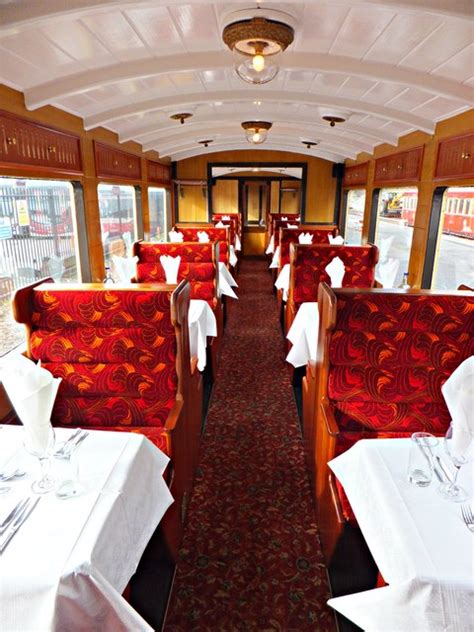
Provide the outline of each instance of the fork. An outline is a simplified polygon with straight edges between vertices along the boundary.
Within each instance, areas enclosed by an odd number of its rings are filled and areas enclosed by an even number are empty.
[[[463,520],[468,529],[472,532],[474,532],[474,515],[472,510],[469,504],[463,504],[465,505],[461,505],[461,511]]]

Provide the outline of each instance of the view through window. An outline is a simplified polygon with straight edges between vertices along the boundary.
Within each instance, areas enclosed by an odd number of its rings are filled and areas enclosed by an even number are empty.
[[[362,232],[366,195],[365,189],[356,189],[348,191],[347,195],[345,233],[345,242],[351,245],[361,245],[362,241]]]
[[[133,186],[99,184],[98,191],[101,231],[105,266],[109,266],[114,280],[118,282],[119,278],[114,268],[113,257],[130,257],[132,244],[136,239],[136,208],[135,191]]]
[[[379,249],[379,260],[376,271],[376,278],[383,283],[382,275],[380,270],[381,266],[393,265],[396,269],[396,274],[394,274],[393,287],[397,287],[402,283],[404,273],[408,271],[408,267],[418,198],[418,188],[387,188],[380,191],[378,204],[375,242]]]
[[[24,326],[16,323],[13,319],[10,302],[14,290],[44,277],[52,277],[55,282],[74,282],[79,280],[78,250],[76,242],[74,196],[72,185],[68,182],[43,180],[0,178],[0,357],[24,341]]]
[[[474,283],[474,187],[449,187],[444,194],[439,233],[437,243],[437,249],[431,287],[435,289],[456,289],[461,283],[473,287]]]
[[[155,241],[162,242],[167,240],[167,209],[166,198],[167,192],[165,188],[160,188],[150,187],[148,190],[149,210],[150,224],[150,241]]]

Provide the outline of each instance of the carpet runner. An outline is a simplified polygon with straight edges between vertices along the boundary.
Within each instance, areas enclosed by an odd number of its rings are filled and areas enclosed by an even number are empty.
[[[239,299],[232,307],[226,328],[221,357],[202,442],[200,464],[188,513],[188,520],[179,557],[175,581],[165,625],[164,632],[203,631],[282,632],[333,631],[335,627],[333,612],[326,605],[329,591],[306,471],[297,411],[284,359],[282,336],[266,261],[243,260],[239,277]]]

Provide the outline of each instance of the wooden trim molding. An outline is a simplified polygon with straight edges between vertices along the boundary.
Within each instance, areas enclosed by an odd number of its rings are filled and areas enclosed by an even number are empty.
[[[380,158],[375,161],[375,166],[374,183],[399,182],[414,182],[420,179],[423,161],[424,149],[424,145],[409,150],[390,155]]]
[[[155,161],[147,160],[147,178],[149,183],[158,184],[165,186],[171,186],[172,179],[171,176],[171,165],[159,163]]]
[[[141,162],[141,157],[103,144],[94,140],[94,151],[96,171],[97,177],[108,177],[138,181],[142,179]]]
[[[344,176],[343,181],[343,187],[354,186],[359,186],[367,184],[368,177],[369,161],[351,166],[345,168]]]
[[[438,180],[457,178],[469,178],[474,177],[474,132],[454,136],[441,140],[438,145],[437,159],[433,179]]]

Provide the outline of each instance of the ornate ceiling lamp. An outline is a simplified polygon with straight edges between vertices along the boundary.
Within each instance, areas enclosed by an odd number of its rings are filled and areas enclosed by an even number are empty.
[[[254,84],[263,84],[272,80],[277,74],[279,70],[278,60],[281,55],[294,40],[294,31],[292,27],[282,22],[262,17],[252,17],[254,18],[239,20],[229,24],[224,28],[222,37],[224,42],[234,54],[236,72],[246,82]]]
[[[206,149],[209,145],[209,144],[213,142],[213,139],[204,139],[206,140],[202,140],[198,141],[198,143],[203,145]]]
[[[300,142],[305,145],[307,149],[310,149],[315,146],[318,145],[318,142],[314,141],[309,141],[303,140]]]
[[[261,144],[266,140],[268,131],[272,126],[272,122],[260,121],[246,121],[241,124],[246,133],[246,137],[249,143],[254,144]]]
[[[321,111],[321,115],[322,119],[330,123],[330,126],[333,127],[337,124],[345,122],[350,116],[351,112],[339,110],[335,111],[323,110],[325,111]]]
[[[170,119],[175,120],[179,120],[181,124],[184,124],[185,120],[193,116],[193,114],[188,112],[184,113],[177,113],[170,116]]]

